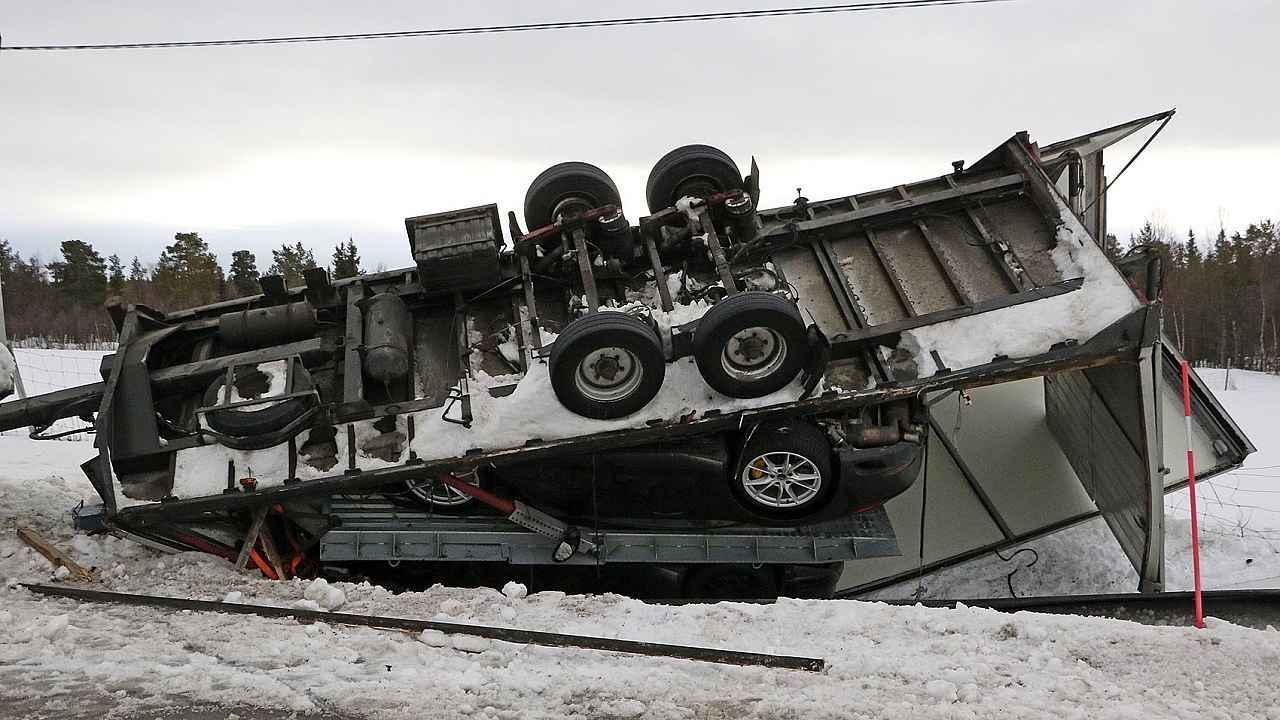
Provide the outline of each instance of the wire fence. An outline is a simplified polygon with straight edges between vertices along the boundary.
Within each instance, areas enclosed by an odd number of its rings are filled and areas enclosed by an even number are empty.
[[[115,351],[115,343],[60,343],[44,338],[30,339],[14,342],[14,353],[25,394],[31,396],[102,381],[100,368],[102,357]],[[87,427],[88,423],[78,418],[67,418],[55,422],[47,432],[53,434]],[[92,440],[93,435],[87,432],[79,432],[60,439],[74,441]],[[26,436],[29,432],[28,428],[8,431],[0,431],[1,436]],[[24,343],[36,344],[36,347],[24,346]]]

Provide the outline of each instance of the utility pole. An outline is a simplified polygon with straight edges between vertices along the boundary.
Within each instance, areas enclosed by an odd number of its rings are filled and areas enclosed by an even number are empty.
[[[3,275],[0,273],[0,344],[10,348],[7,336],[3,296]],[[26,395],[20,372],[15,362],[14,384],[18,399],[24,399]]]

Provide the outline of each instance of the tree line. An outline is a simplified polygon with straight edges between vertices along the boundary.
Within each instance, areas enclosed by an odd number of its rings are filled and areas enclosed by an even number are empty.
[[[114,339],[114,330],[102,307],[108,296],[169,311],[260,293],[258,258],[249,250],[235,250],[226,271],[198,232],[177,233],[172,244],[166,246],[155,261],[147,264],[135,255],[127,265],[119,255],[102,256],[88,241],[70,240],[60,243],[61,260],[44,262],[35,254],[25,258],[6,240],[0,240],[0,276],[9,339],[42,337],[74,342],[96,342]],[[282,274],[289,286],[302,285],[305,270],[318,266],[312,251],[299,242],[272,250],[266,274]],[[335,279],[362,275],[360,252],[352,238],[335,246],[328,267]]]
[[[259,263],[252,251],[236,250],[226,271],[198,233],[178,233],[153,264],[145,264],[136,256],[126,265],[117,254],[104,258],[87,241],[69,240],[61,243],[61,260],[44,263],[36,256],[25,258],[0,239],[0,275],[10,338],[53,337],[78,342],[113,340],[114,332],[101,308],[106,297],[115,296],[161,309],[177,309],[258,293]],[[1164,332],[1189,360],[1221,366],[1228,365],[1271,371],[1280,370],[1280,226],[1267,219],[1230,234],[1222,228],[1207,242],[1190,229],[1183,236],[1160,223],[1149,221],[1124,244],[1113,234],[1104,239],[1103,248],[1114,259],[1137,247],[1153,247],[1164,253]],[[299,242],[272,250],[268,274],[283,274],[290,286],[301,285],[304,270],[318,265],[312,251]],[[351,238],[335,246],[328,266],[336,279],[362,274],[358,248]]]
[[[1230,366],[1274,372],[1280,369],[1280,227],[1268,218],[1229,235],[1222,227],[1208,243],[1197,237],[1193,229],[1182,236],[1162,224],[1148,221],[1129,241],[1129,248],[1154,247],[1163,253],[1164,292],[1163,331],[1189,360],[1223,367]],[[1113,257],[1122,253],[1118,240],[1109,235],[1104,246]]]

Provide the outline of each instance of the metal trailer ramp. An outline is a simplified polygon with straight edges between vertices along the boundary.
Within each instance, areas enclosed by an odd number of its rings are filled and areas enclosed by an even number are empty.
[[[686,529],[613,530],[603,529],[588,536],[599,547],[596,555],[574,554],[566,564],[593,565],[611,563],[679,563],[790,564],[823,563],[898,555],[897,541],[885,510],[877,509],[822,524],[784,529],[736,526],[692,531]],[[558,541],[518,527],[502,518],[490,515],[450,516],[406,509],[387,502],[334,501],[329,512],[341,522],[320,539],[321,562],[383,561],[388,562],[506,562],[518,565],[548,564]]]

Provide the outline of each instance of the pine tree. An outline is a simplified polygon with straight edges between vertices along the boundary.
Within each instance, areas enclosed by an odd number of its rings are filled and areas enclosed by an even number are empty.
[[[130,264],[129,282],[135,283],[144,281],[148,279],[148,274],[137,256],[134,256]]]
[[[270,274],[283,275],[287,286],[292,287],[301,286],[304,282],[303,277],[305,270],[317,266],[311,251],[303,246],[300,241],[291,246],[283,243],[279,250],[272,250],[273,263],[269,270]]]
[[[1197,239],[1193,229],[1188,229],[1188,235],[1186,245],[1187,266],[1189,270],[1198,270],[1203,263],[1203,256],[1199,247]]]
[[[105,262],[101,256],[89,243],[77,239],[61,242],[62,261],[49,264],[54,286],[72,303],[83,305],[97,305],[102,303],[105,297],[108,281]]]
[[[339,243],[335,248],[333,254],[333,274],[335,279],[354,277],[364,273],[360,268],[360,256],[352,238],[345,243]]]
[[[233,252],[228,281],[228,291],[232,296],[241,297],[259,293],[259,279],[260,275],[256,265],[256,256],[250,250],[238,250]]]
[[[1122,255],[1119,241],[1116,235],[1108,233],[1104,236],[1103,246],[1103,250],[1106,255],[1113,260],[1118,258]]]
[[[118,296],[124,292],[126,282],[123,265],[120,257],[116,254],[112,254],[108,259],[108,290],[111,295]]]
[[[157,261],[152,278],[162,300],[166,305],[176,308],[207,304],[218,299],[219,289],[223,274],[215,255],[210,251],[206,242],[196,233],[176,233],[174,243],[166,247]]]

